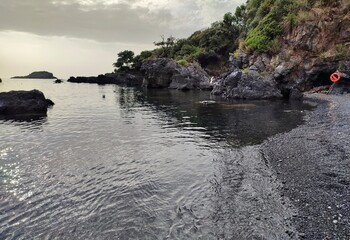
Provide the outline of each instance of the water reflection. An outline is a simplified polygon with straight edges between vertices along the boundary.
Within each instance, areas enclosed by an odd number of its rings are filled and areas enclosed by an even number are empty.
[[[21,122],[32,123],[38,125],[45,123],[47,119],[46,120],[47,116],[46,114],[28,114],[24,115],[0,115],[0,120],[6,121]]]
[[[300,101],[284,101],[280,100],[270,101],[250,101],[238,100],[229,102],[222,99],[213,97],[207,92],[186,92],[170,90],[147,90],[126,89],[120,88],[118,93],[120,105],[128,112],[137,111],[137,106],[147,106],[157,112],[167,113],[168,121],[172,119],[172,126],[176,125],[180,130],[189,131],[201,131],[209,134],[211,139],[218,141],[225,141],[232,146],[252,145],[260,143],[268,137],[281,132],[287,131],[297,125],[302,124],[302,112],[305,110],[311,110],[310,106],[304,104]],[[206,104],[201,101],[214,100],[216,103]]]
[[[18,115],[8,116],[0,115],[0,125],[5,124],[3,125],[8,125],[17,126],[23,129],[24,130],[30,130],[28,131],[37,130],[42,130],[42,126],[47,123],[47,116],[45,115]]]

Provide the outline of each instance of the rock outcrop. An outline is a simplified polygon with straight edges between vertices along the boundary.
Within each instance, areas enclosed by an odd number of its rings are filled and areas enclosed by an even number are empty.
[[[67,82],[82,83],[88,83],[107,84],[119,84],[129,86],[140,86],[142,85],[143,77],[138,73],[113,73],[109,74],[99,75],[96,77],[70,77]]]
[[[14,79],[19,79],[23,78],[30,79],[57,79],[52,73],[45,71],[37,71],[39,72],[34,72],[26,76],[19,76],[11,77]]]
[[[55,104],[50,100],[45,98],[44,94],[38,90],[33,90],[29,91],[16,91],[4,92],[0,93],[0,115],[7,115],[32,114],[36,114],[45,115],[47,112],[47,108]]]
[[[297,23],[289,27],[286,26],[282,35],[278,40],[279,46],[279,51],[261,54],[255,53],[251,53],[242,47],[240,52],[230,59],[233,64],[234,68],[231,72],[237,69],[248,71],[255,71],[260,76],[253,79],[269,80],[268,82],[275,84],[285,98],[302,98],[301,92],[310,90],[314,87],[333,84],[329,79],[331,74],[338,70],[342,73],[342,78],[340,82],[347,81],[347,77],[350,73],[350,17],[349,13],[350,5],[349,1],[345,0],[338,0],[328,6],[323,8],[317,7],[312,8],[307,12],[308,16],[306,19],[299,18]],[[227,92],[228,96],[233,95]]]
[[[159,58],[157,59],[151,59],[144,62],[141,69],[144,75],[144,79],[143,86],[150,88],[166,88],[182,90],[200,89],[205,90],[211,90],[212,86],[210,83],[210,78],[208,74],[204,71],[198,63],[194,63],[190,64],[186,67],[179,64],[172,59],[164,58]]]
[[[225,74],[218,79],[215,83],[214,88],[211,94],[218,95],[228,98],[243,99],[261,99],[282,98],[282,95],[280,91],[277,87],[273,79],[263,78],[253,71],[249,71],[248,73],[244,73],[240,70],[236,70],[228,74]]]

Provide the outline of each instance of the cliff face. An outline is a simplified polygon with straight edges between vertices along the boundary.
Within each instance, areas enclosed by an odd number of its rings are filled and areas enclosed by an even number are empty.
[[[314,8],[307,12],[306,19],[291,29],[286,28],[285,33],[281,39],[281,53],[271,57],[270,64],[272,68],[276,67],[274,75],[280,84],[293,87],[297,86],[302,90],[308,90],[314,85],[321,85],[329,82],[329,75],[337,70],[344,71],[348,70],[344,68],[350,67],[350,4],[348,0],[344,0],[339,4],[334,4],[333,6],[325,8]]]
[[[331,83],[329,79],[330,75],[337,70],[344,73],[343,77],[349,78],[350,68],[350,0],[339,0],[326,7],[314,7],[306,11],[300,10],[297,17],[297,22],[293,23],[289,22],[284,24],[283,34],[278,39],[279,45],[279,49],[275,50],[276,53],[251,54],[247,54],[244,48],[242,48],[239,55],[232,59],[236,68],[244,69],[249,73],[253,71],[258,72],[260,76],[274,84],[283,94],[288,96],[291,89],[297,89],[301,91],[305,91],[309,90],[314,86],[327,85]]]

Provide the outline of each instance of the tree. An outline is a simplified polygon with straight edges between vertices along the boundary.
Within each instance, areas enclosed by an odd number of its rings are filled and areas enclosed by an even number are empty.
[[[152,57],[152,52],[150,51],[142,51],[139,55],[135,56],[133,60],[132,68],[138,70],[141,68],[143,62],[148,59]]]
[[[134,52],[129,50],[125,50],[123,51],[118,53],[118,57],[116,62],[112,64],[114,65],[113,66],[119,70],[123,70],[130,69],[131,66],[134,60]]]
[[[162,34],[161,39],[162,40],[158,42],[154,42],[154,45],[157,46],[161,47],[162,51],[160,56],[158,57],[173,57],[173,48],[176,43],[176,38],[172,36],[169,36],[165,41],[165,38]]]

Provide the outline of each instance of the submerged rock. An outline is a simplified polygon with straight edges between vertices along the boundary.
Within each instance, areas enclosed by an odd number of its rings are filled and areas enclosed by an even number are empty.
[[[44,94],[38,90],[32,90],[30,91],[13,91],[0,93],[0,115],[7,115],[30,114],[46,114],[49,107],[55,104],[50,100],[45,98]]]
[[[200,89],[207,90],[211,90],[212,86],[210,83],[210,78],[208,74],[202,69],[200,65],[196,63],[192,63],[185,67],[179,64],[175,61],[171,59],[165,58],[158,58],[145,61],[142,66],[141,70],[144,74],[144,79],[143,86],[150,88],[166,88],[182,90]]]

